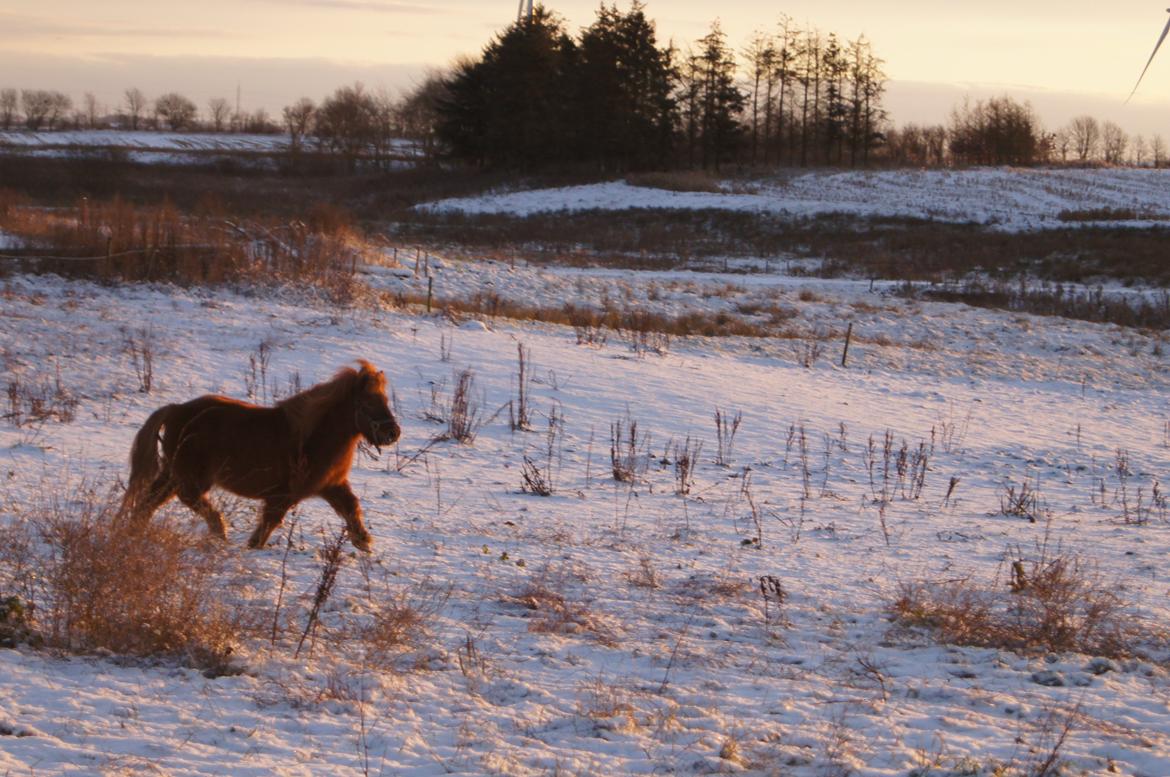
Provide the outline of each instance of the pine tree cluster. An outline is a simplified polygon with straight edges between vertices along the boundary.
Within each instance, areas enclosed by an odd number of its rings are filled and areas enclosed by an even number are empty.
[[[462,61],[446,79],[437,107],[437,136],[455,158],[486,166],[537,168],[553,165],[585,165],[615,171],[687,166],[714,170],[725,164],[862,164],[881,141],[885,114],[880,105],[885,77],[865,38],[842,45],[836,36],[797,30],[785,19],[776,34],[758,33],[744,52],[745,74],[717,21],[708,34],[684,51],[657,43],[655,25],[638,1],[627,11],[602,4],[593,23],[573,39],[557,16],[538,5],[530,18],[519,20],[490,41],[479,59]]]

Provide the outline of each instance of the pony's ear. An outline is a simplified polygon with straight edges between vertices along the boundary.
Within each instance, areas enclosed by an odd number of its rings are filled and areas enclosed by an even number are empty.
[[[360,370],[358,376],[358,386],[361,391],[372,390],[377,390],[385,385],[385,377],[384,373],[379,371],[369,362],[365,360],[359,360]]]

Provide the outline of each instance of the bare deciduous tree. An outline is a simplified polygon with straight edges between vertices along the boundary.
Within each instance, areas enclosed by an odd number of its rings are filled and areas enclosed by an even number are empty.
[[[1053,144],[1055,152],[1060,155],[1060,162],[1067,162],[1069,153],[1073,143],[1071,133],[1067,127],[1056,131],[1053,137]]]
[[[130,122],[130,127],[133,131],[139,129],[141,121],[147,106],[147,99],[144,93],[136,87],[128,88],[124,93],[124,99],[126,115]]]
[[[316,112],[316,106],[310,98],[304,97],[294,103],[283,108],[282,113],[285,127],[289,134],[290,140],[290,148],[294,153],[300,150],[304,139],[311,129]]]
[[[762,140],[766,141],[770,127],[772,95],[778,55],[774,36],[760,31],[755,31],[741,54],[747,62],[748,70],[749,107],[747,112],[750,129],[750,145],[751,163],[756,164],[759,159],[759,149]]]
[[[340,87],[331,96],[326,98],[318,109],[316,117],[316,133],[321,142],[332,151],[342,154],[347,160],[351,167],[355,167],[357,158],[368,150],[374,138],[379,107],[374,98],[366,91],[361,83],[356,83],[351,87]]]
[[[18,91],[14,88],[5,88],[0,91],[0,125],[5,130],[9,130],[16,119],[18,106]]]
[[[1100,139],[1100,126],[1094,117],[1085,115],[1074,118],[1066,128],[1072,140],[1073,149],[1079,160],[1086,161],[1094,156]]]
[[[259,108],[249,114],[245,114],[240,117],[242,124],[242,129],[247,132],[254,133],[270,133],[279,131],[279,127],[275,125],[268,113],[264,108]]]
[[[33,131],[39,130],[43,127],[51,130],[57,126],[68,113],[72,106],[72,101],[68,96],[58,91],[46,90],[21,90],[21,104],[26,126]]]
[[[1135,165],[1139,167],[1144,166],[1149,156],[1149,149],[1148,144],[1143,135],[1139,134],[1134,138],[1133,147],[1133,160]]]
[[[1123,161],[1128,142],[1128,137],[1121,127],[1110,121],[1106,121],[1102,127],[1102,146],[1104,160],[1110,164],[1119,164]]]
[[[436,71],[427,74],[422,82],[402,98],[395,108],[395,113],[399,131],[403,137],[414,140],[420,144],[424,156],[431,160],[438,154],[437,131],[440,120],[440,106],[443,100],[449,99],[446,74]]]
[[[167,124],[171,130],[179,131],[187,128],[193,124],[196,118],[198,110],[195,104],[191,100],[180,94],[174,92],[163,95],[156,99],[154,109],[156,117]]]
[[[226,127],[230,118],[232,109],[227,99],[220,97],[209,99],[208,106],[208,114],[215,132],[222,132]]]
[[[99,103],[95,95],[91,92],[86,92],[83,99],[85,123],[89,129],[95,129],[98,125],[101,115],[104,111],[104,107]]]

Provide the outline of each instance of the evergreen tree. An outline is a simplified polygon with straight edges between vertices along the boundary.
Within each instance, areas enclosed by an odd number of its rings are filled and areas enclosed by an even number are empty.
[[[706,36],[698,41],[699,50],[694,56],[693,76],[698,78],[699,148],[703,168],[719,169],[721,163],[732,158],[741,141],[743,128],[738,119],[746,106],[746,97],[735,83],[736,65],[734,55],[727,45],[725,35],[716,21]]]
[[[573,125],[580,128],[580,150],[583,157],[607,168],[620,168],[661,166],[666,162],[676,117],[676,107],[673,92],[676,76],[673,66],[671,49],[658,49],[654,24],[646,18],[642,3],[634,2],[626,14],[621,13],[616,6],[600,6],[596,21],[581,34],[575,91],[577,118]]]
[[[536,166],[569,158],[574,133],[569,123],[566,94],[571,92],[571,72],[576,59],[576,46],[564,32],[560,20],[541,6],[537,6],[532,17],[514,23],[487,46],[480,62],[465,62],[458,66],[447,86],[448,97],[440,103],[439,135],[455,155],[482,163],[510,166]]]
[[[823,76],[825,99],[825,109],[821,134],[824,152],[824,161],[828,164],[841,164],[843,157],[844,143],[849,112],[845,100],[845,79],[848,69],[844,54],[835,34],[830,33],[821,54],[820,66]]]

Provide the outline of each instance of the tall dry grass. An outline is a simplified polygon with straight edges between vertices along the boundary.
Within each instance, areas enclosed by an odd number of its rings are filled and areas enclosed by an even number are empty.
[[[156,205],[139,205],[117,197],[107,201],[80,200],[72,208],[38,208],[13,195],[0,196],[0,228],[18,238],[22,246],[5,252],[20,259],[19,266],[29,270],[95,278],[102,281],[165,281],[183,284],[245,282],[262,284],[299,282],[344,291],[357,267],[372,249],[352,227],[343,212],[333,206],[314,207],[301,220],[241,219],[227,216],[213,207],[183,212],[167,201]]]
[[[0,551],[0,594],[16,596],[31,615],[26,619],[31,642],[72,653],[109,653],[139,657],[166,657],[216,673],[230,671],[233,652],[253,630],[242,606],[232,603],[230,558],[199,535],[156,521],[136,525],[119,516],[115,494],[101,494],[83,487],[66,497],[19,511],[4,529]]]

